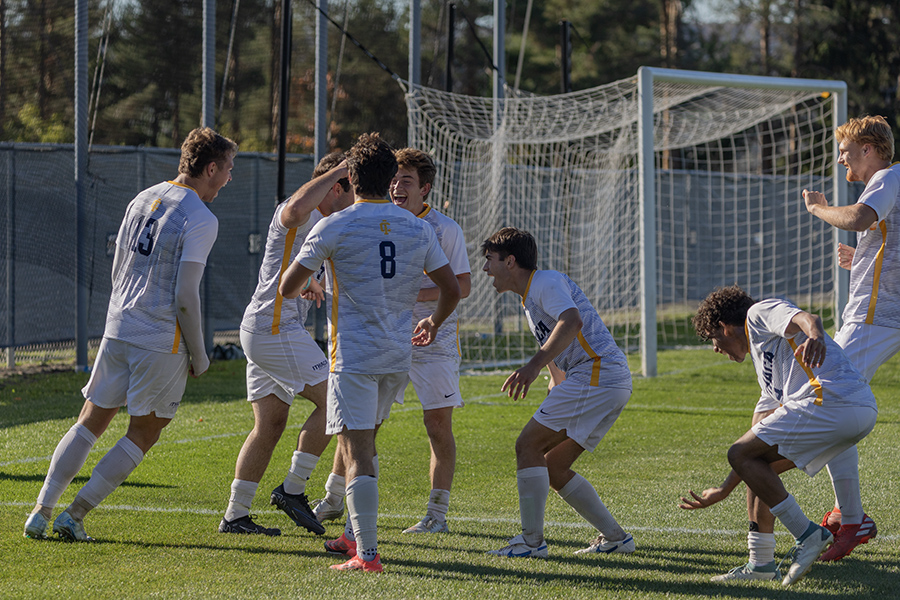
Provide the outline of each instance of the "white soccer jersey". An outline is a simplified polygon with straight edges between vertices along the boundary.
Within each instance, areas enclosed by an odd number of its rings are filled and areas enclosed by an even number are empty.
[[[282,203],[276,209],[268,230],[265,251],[259,273],[258,284],[244,314],[240,329],[252,333],[277,335],[279,333],[303,328],[311,302],[298,297],[298,300],[285,300],[278,290],[282,274],[294,259],[299,251],[307,235],[318,221],[324,218],[318,209],[312,211],[306,223],[290,230],[284,226],[281,220],[281,215],[286,203]]]
[[[329,325],[331,371],[372,375],[408,371],[411,363],[412,309],[420,287],[422,272],[432,272],[448,263],[432,227],[414,215],[386,200],[359,200],[351,206],[320,221],[309,234],[295,260],[305,267],[316,271],[326,259],[327,287],[332,298],[328,317]]]
[[[182,261],[205,263],[217,235],[218,221],[191,187],[171,181],[158,184],[142,192],[129,203],[116,239],[117,250],[111,295],[104,336],[126,342],[148,350],[183,354],[187,352],[176,317],[175,288],[179,266]]]
[[[858,233],[857,246],[852,263],[850,278],[850,297],[843,313],[844,322],[856,322],[900,329],[900,219],[894,211],[900,194],[900,163],[877,172],[869,181],[858,202],[871,207],[877,214],[878,221],[868,230]]]
[[[455,275],[467,274],[471,272],[464,236],[461,227],[452,219],[425,204],[425,209],[418,216],[433,227],[443,251]],[[425,347],[417,346],[413,347],[413,360],[419,362],[430,362],[448,360],[459,360],[460,354],[458,336],[458,314],[455,310],[441,326],[433,343]],[[413,320],[414,324],[431,315],[437,307],[437,301],[416,302],[413,312]],[[426,275],[422,275],[421,288],[434,288],[438,286]]]
[[[800,309],[788,301],[776,299],[767,299],[750,306],[746,321],[746,330],[752,358],[763,397],[783,404],[789,401],[812,401],[817,405],[840,406],[869,406],[877,408],[867,382],[846,356],[840,346],[826,333],[826,358],[821,366],[813,369],[804,366],[794,355],[795,350],[808,338],[802,331],[789,338],[784,337],[786,329]]]
[[[536,270],[532,274],[522,302],[529,325],[538,341],[542,346],[556,326],[561,313],[572,308],[578,309],[583,324],[575,340],[554,359],[554,363],[565,373],[567,379],[587,385],[614,388],[632,389],[632,380],[625,355],[618,347],[599,315],[581,289],[566,274],[548,270]]]

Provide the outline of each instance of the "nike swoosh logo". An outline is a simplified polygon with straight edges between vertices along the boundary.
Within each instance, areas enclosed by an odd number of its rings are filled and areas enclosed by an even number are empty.
[[[539,408],[539,413],[550,416],[549,415],[549,413],[548,413],[541,408],[540,410]]]
[[[444,398],[448,398],[454,395],[456,393],[452,393],[450,394],[444,395]]]

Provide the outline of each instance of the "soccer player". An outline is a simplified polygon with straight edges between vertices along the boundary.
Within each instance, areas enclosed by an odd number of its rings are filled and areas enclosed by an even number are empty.
[[[338,434],[338,449],[347,467],[346,501],[356,540],[355,547],[336,548],[326,542],[326,549],[352,555],[347,562],[331,567],[340,570],[383,571],[377,547],[378,486],[373,461],[375,454],[375,426],[385,418],[399,391],[405,386],[411,360],[412,344],[427,345],[433,341],[440,325],[453,313],[460,296],[459,285],[430,225],[385,199],[397,167],[392,148],[375,133],[362,135],[347,156],[349,175],[356,196],[354,205],[319,222],[311,231],[296,258],[284,274],[279,289],[287,299],[298,295],[308,278],[327,260],[326,284],[332,300],[329,312],[330,360],[327,407],[327,434]],[[423,269],[441,289],[434,313],[423,319],[413,329],[412,310],[419,291]]]
[[[455,311],[444,323],[432,345],[413,347],[412,366],[408,376],[423,407],[423,418],[431,449],[430,474],[431,488],[425,518],[407,529],[403,533],[428,533],[449,532],[446,520],[456,458],[456,447],[452,429],[453,408],[463,406],[459,385],[458,315]],[[432,158],[419,149],[405,148],[395,152],[399,170],[391,182],[390,193],[393,202],[431,225],[458,281],[462,298],[468,297],[471,287],[470,269],[463,232],[456,222],[426,204],[437,170]],[[326,482],[326,497],[315,506],[315,513],[325,519],[340,517],[343,509],[343,465],[337,464]],[[424,275],[413,313],[413,322],[417,322],[434,312],[440,289]],[[345,536],[352,540],[352,527],[345,527]],[[397,397],[397,402],[403,404],[404,385]]]
[[[104,335],[87,385],[82,389],[85,401],[77,422],[59,441],[33,511],[25,523],[25,537],[46,538],[46,527],[56,503],[85,462],[89,452],[122,406],[127,406],[129,421],[127,432],[96,465],[89,480],[68,507],[53,523],[53,532],[70,541],[91,541],[84,528],[83,519],[125,480],[159,438],[163,428],[172,420],[182,399],[188,373],[198,378],[209,366],[201,329],[199,285],[209,253],[217,235],[218,222],[206,205],[214,200],[220,189],[230,181],[237,144],[206,127],[191,130],[182,145],[177,178],[145,189],[129,203],[118,233],[112,272],[112,289]]]
[[[837,128],[835,134],[839,144],[838,162],[847,168],[847,181],[862,181],[866,186],[857,203],[849,206],[830,206],[821,192],[804,190],[803,195],[806,207],[811,214],[840,229],[857,232],[857,248],[839,245],[839,265],[850,270],[850,295],[842,316],[843,324],[834,339],[869,382],[877,369],[900,350],[900,220],[894,211],[900,194],[900,165],[891,163],[894,153],[894,134],[883,116],[868,116],[852,119]],[[873,520],[864,514],[859,486],[858,452],[855,446],[829,462],[827,468],[832,480],[836,501],[835,508],[827,513],[821,522],[835,534],[835,544],[821,557],[823,561],[840,560],[857,546],[876,536],[877,529]]]
[[[692,322],[700,338],[713,341],[714,350],[739,363],[751,354],[761,390],[761,401],[780,404],[773,413],[758,422],[730,447],[727,455],[732,471],[721,486],[694,498],[695,508],[703,508],[721,500],[742,480],[796,538],[792,564],[781,582],[789,586],[802,578],[833,537],[829,530],[810,521],[779,479],[778,472],[793,465],[813,477],[829,461],[864,438],[874,426],[877,415],[876,401],[865,379],[847,358],[840,346],[825,333],[819,317],[803,311],[787,301],[772,299],[756,302],[737,285],[716,290],[702,302]],[[774,561],[761,567],[749,564],[739,569],[779,574]]]
[[[330,439],[325,433],[327,361],[323,352],[304,327],[309,301],[285,301],[277,287],[284,271],[295,257],[309,232],[319,220],[350,205],[353,198],[342,153],[333,153],[324,157],[314,170],[312,179],[276,208],[269,229],[257,287],[245,312],[241,326],[241,345],[247,356],[247,398],[253,408],[255,423],[238,456],[229,504],[219,527],[219,532],[279,535],[280,529],[264,527],[252,521],[249,508],[275,448],[285,429],[289,411],[295,395],[300,394],[316,406],[301,429],[285,481],[271,492],[271,503],[285,512],[299,526],[320,535],[326,531],[310,510],[305,492],[306,483]]]
[[[632,536],[625,532],[600,499],[594,487],[570,468],[584,450],[593,451],[618,418],[631,396],[632,382],[626,359],[596,311],[579,287],[563,273],[537,269],[537,249],[535,239],[527,232],[508,227],[498,231],[481,245],[485,261],[483,269],[493,280],[493,285],[498,292],[512,291],[522,297],[523,308],[530,327],[541,347],[526,365],[511,374],[501,388],[516,400],[524,397],[544,366],[550,369],[552,386],[546,398],[523,429],[516,442],[517,476],[522,533],[512,538],[504,548],[489,553],[501,556],[546,558],[549,553],[544,537],[544,513],[550,486],[599,532],[589,547],[575,553],[631,553],[636,548]]]

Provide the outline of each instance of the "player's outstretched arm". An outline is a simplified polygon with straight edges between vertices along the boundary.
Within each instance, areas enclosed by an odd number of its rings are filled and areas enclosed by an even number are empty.
[[[305,267],[295,260],[289,266],[282,275],[279,285],[279,291],[284,298],[291,299],[296,298],[307,284],[308,279],[313,275],[314,271]]]
[[[796,348],[794,355],[805,365],[810,368],[820,367],[826,356],[825,333],[821,318],[817,316],[800,310],[792,319],[785,331],[785,336],[792,336],[801,331],[807,336],[806,340]]]
[[[579,311],[575,306],[562,312],[559,316],[556,325],[544,344],[526,365],[515,371],[509,376],[501,388],[501,391],[507,391],[508,396],[517,400],[526,396],[530,386],[539,375],[541,370],[565,349],[575,339],[583,324]]]
[[[708,507],[727,498],[742,480],[732,469],[721,486],[706,489],[699,495],[692,490],[689,491],[692,498],[682,497],[679,507],[686,510],[694,510]]]
[[[460,299],[461,293],[458,281],[449,264],[445,265],[426,274],[437,285],[440,292],[437,306],[432,315],[420,321],[415,328],[412,343],[418,346],[426,346],[433,342],[440,326],[454,311]]]
[[[858,203],[846,206],[830,206],[823,193],[816,191],[811,191],[804,189],[802,193],[806,208],[810,214],[842,230],[859,232],[864,231],[877,221],[878,216],[874,209],[864,204]]]
[[[191,358],[191,374],[197,378],[208,369],[210,362],[205,349],[201,325],[201,307],[199,291],[200,282],[204,271],[204,264],[188,261],[182,261],[179,266],[175,290],[176,316],[189,353]]]

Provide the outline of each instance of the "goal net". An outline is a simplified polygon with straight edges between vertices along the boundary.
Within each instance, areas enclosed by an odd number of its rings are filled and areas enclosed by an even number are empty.
[[[503,225],[529,230],[537,239],[540,268],[564,271],[584,290],[625,352],[642,351],[645,375],[655,375],[655,349],[699,343],[689,322],[698,302],[716,287],[738,283],[754,297],[784,297],[832,322],[839,286],[835,266],[836,231],[806,212],[800,192],[807,187],[846,202],[846,190],[836,175],[833,130],[843,108],[835,98],[845,87],[838,82],[730,76],[652,69],[652,103],[642,127],[638,77],[574,93],[545,97],[505,91],[506,98],[497,101],[414,86],[407,95],[411,145],[433,153],[439,171],[428,202],[461,224],[473,270],[471,295],[460,304],[460,339],[463,367],[488,368],[519,364],[537,349],[515,293],[497,294],[482,271],[481,243]],[[641,129],[652,133],[653,149],[643,149]]]

